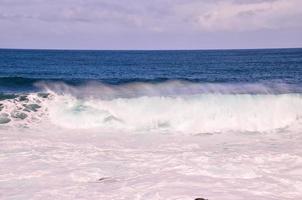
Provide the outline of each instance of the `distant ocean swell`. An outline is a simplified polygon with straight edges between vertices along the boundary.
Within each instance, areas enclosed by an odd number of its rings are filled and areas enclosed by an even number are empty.
[[[0,94],[0,124],[4,127],[30,127],[44,123],[50,123],[61,128],[72,129],[84,129],[119,130],[135,132],[149,132],[156,131],[194,134],[201,133],[212,133],[232,131],[245,132],[259,132],[274,131],[291,127],[300,124],[302,115],[302,95],[297,92],[293,92],[290,86],[282,84],[269,86],[258,84],[216,84],[194,83],[182,81],[171,81],[155,83],[146,83],[138,82],[116,85],[102,84],[98,82],[92,82],[75,86],[61,82],[32,81],[39,91],[25,94]]]
[[[241,83],[237,81],[233,82],[230,81],[226,82],[206,82],[202,79],[194,78],[190,78],[170,79],[162,77],[152,78],[107,78],[99,79],[67,78],[60,78],[59,76],[56,78],[44,78],[38,77],[36,78],[30,77],[8,76],[0,77],[0,93],[7,92],[9,93],[14,92],[25,92],[40,91],[42,84],[50,86],[51,84],[56,85],[61,84],[61,85],[65,84],[71,86],[78,86],[80,87],[89,85],[102,86],[109,85],[107,86],[132,85],[137,85],[149,87],[149,85],[158,86],[156,89],[162,90],[165,89],[171,90],[175,93],[175,89],[180,88],[187,90],[199,90],[199,92],[230,93],[230,92],[237,93],[302,93],[301,85],[296,83],[294,84],[285,83],[282,81],[275,80],[275,81],[270,80],[256,83],[254,82],[247,82]],[[131,88],[137,90],[137,88]]]

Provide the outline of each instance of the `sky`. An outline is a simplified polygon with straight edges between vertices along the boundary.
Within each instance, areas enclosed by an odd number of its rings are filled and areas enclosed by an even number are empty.
[[[302,0],[0,0],[0,48],[77,49],[229,49],[262,48],[283,48],[302,47]]]

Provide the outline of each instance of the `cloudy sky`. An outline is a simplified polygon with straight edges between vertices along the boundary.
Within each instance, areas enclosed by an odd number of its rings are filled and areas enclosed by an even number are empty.
[[[289,47],[302,47],[302,0],[0,0],[0,48],[48,48],[71,49],[206,49],[229,48],[266,48]]]

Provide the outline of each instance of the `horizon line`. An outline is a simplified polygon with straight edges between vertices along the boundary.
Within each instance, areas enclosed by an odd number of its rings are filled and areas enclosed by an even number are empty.
[[[58,51],[205,51],[232,50],[269,50],[288,49],[302,49],[302,47],[269,47],[251,48],[217,48],[193,49],[89,49],[83,48],[85,49],[75,48],[30,48],[4,48],[0,47],[0,50],[31,50]]]

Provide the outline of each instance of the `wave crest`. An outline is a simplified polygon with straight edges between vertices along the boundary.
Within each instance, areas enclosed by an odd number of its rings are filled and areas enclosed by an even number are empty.
[[[287,87],[269,87],[259,84],[234,85],[230,84],[200,84],[177,81],[171,81],[164,83],[153,84],[141,83],[135,83],[115,86],[96,83],[77,87],[59,83],[39,83],[39,86],[50,94],[44,97],[36,93],[31,94],[26,97],[28,103],[24,103],[17,97],[2,101],[2,117],[7,124],[14,124],[16,120],[9,122],[5,119],[18,118],[18,122],[24,115],[14,113],[21,111],[31,117],[26,119],[28,124],[33,121],[27,119],[39,119],[60,127],[75,129],[88,129],[95,128],[113,131],[119,130],[128,131],[140,131],[144,132],[155,131],[161,131],[191,133],[204,133],[234,131],[266,132],[289,127],[300,122],[302,114],[302,95],[297,93],[279,93],[285,91]]]
[[[101,100],[97,99],[83,100],[77,99],[73,97],[60,96],[50,105],[49,114],[51,122],[57,125],[67,128],[100,128],[108,130],[147,131],[157,130],[173,132],[198,133],[220,132],[231,131],[258,131],[256,132],[270,131],[291,126],[299,121],[302,115],[302,99],[300,95],[295,94],[273,95],[249,95],[245,94],[237,95],[211,94],[206,94],[202,95],[193,95],[178,97],[149,97],[125,98],[118,98],[111,100]]]

